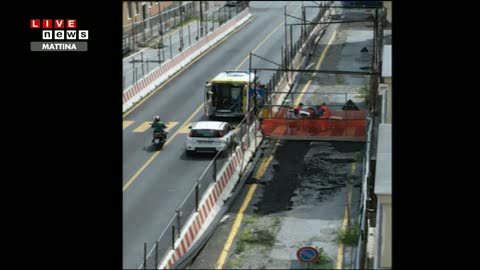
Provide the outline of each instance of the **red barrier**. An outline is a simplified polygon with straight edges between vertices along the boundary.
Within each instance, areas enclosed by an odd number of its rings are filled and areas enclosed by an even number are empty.
[[[343,121],[344,120],[365,120],[368,113],[368,111],[366,110],[360,110],[340,111],[336,111],[330,110],[331,115],[335,118],[341,117]],[[285,119],[287,115],[287,111],[292,108],[286,107],[274,107],[270,113],[266,114],[271,116],[266,117],[264,118],[275,119]],[[308,119],[318,119],[321,117],[316,117],[315,118],[313,109],[305,109],[304,111],[308,112],[313,116]]]
[[[358,141],[366,141],[366,122],[365,118],[361,119],[336,120],[316,119],[280,119],[264,119],[262,123],[262,131],[264,136],[270,137],[276,139],[307,140],[335,140]],[[348,113],[356,112],[356,116],[359,117],[362,115],[361,111],[349,111]],[[334,115],[332,111],[332,115],[340,116],[343,112],[336,112]]]

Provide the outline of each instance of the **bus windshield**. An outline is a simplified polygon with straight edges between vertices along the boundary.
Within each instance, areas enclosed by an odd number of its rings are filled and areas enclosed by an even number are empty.
[[[219,110],[231,112],[242,112],[242,93],[243,85],[239,84],[221,84],[213,84],[212,89],[213,94],[212,98],[213,102],[213,106],[216,107],[217,111]]]

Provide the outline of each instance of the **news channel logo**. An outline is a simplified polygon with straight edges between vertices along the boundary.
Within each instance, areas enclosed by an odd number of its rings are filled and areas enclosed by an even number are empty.
[[[30,28],[32,29],[41,31],[41,41],[31,41],[31,51],[68,51],[72,52],[87,51],[88,49],[89,30],[81,30],[77,29],[77,19],[30,19]]]

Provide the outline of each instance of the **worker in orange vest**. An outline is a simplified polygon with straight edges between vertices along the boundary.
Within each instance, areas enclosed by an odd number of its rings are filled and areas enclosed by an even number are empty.
[[[327,104],[323,103],[320,108],[321,111],[323,111],[323,113],[320,118],[321,119],[327,119],[331,116],[331,112],[330,111],[326,105]]]

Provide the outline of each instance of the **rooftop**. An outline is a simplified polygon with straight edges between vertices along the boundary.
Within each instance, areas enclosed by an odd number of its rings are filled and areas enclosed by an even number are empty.
[[[220,130],[222,129],[222,125],[226,122],[214,121],[199,121],[201,122],[196,122],[193,126],[192,124],[192,129],[207,129]]]
[[[250,74],[252,75],[249,75],[248,71],[225,71],[227,72],[222,72],[212,79],[209,81],[214,82],[248,82],[250,78],[251,83],[252,82],[254,81],[255,75],[252,71]]]

